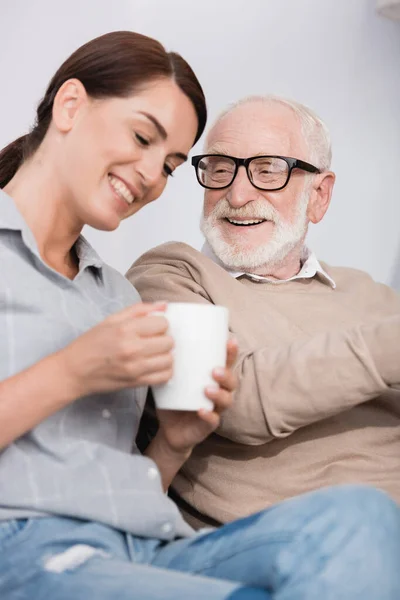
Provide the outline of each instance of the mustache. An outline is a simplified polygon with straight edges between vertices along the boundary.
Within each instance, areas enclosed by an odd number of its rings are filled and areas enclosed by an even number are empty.
[[[276,223],[280,223],[280,216],[277,210],[265,200],[259,201],[254,201],[242,207],[236,208],[232,207],[226,199],[221,199],[210,213],[208,217],[216,220],[227,218],[233,219],[237,218],[248,219],[267,220]]]

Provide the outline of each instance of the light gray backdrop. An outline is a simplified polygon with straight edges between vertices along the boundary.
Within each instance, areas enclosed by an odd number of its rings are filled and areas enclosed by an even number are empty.
[[[332,205],[323,223],[311,229],[310,242],[320,258],[334,264],[348,265],[366,270],[377,279],[400,287],[400,24],[377,16],[374,0],[209,0],[7,0],[0,0],[0,39],[1,107],[0,146],[28,129],[33,119],[34,108],[54,71],[68,54],[90,38],[111,30],[130,29],[156,37],[170,49],[180,52],[192,65],[205,89],[211,119],[229,103],[245,95],[271,93],[286,95],[308,104],[319,112],[331,129],[334,147],[334,167],[338,177]],[[183,240],[199,248],[202,242],[198,227],[202,195],[189,165],[184,165],[170,183],[163,197],[112,233],[87,231],[87,235],[103,257],[122,272],[146,249],[168,240]],[[194,150],[201,150],[201,141]]]

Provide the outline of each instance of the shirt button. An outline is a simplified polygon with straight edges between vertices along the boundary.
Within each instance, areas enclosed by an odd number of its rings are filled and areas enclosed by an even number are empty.
[[[154,467],[150,467],[148,470],[148,475],[149,479],[154,480],[159,476],[158,470]]]
[[[162,528],[162,532],[166,534],[171,532],[172,530],[172,524],[167,522],[163,524],[161,530]]]
[[[111,415],[111,413],[108,409],[104,409],[102,412],[102,417],[105,419],[110,419]]]

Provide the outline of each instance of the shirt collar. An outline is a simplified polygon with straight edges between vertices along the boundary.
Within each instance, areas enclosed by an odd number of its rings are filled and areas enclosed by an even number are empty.
[[[285,280],[278,280],[250,273],[234,271],[226,267],[215,254],[208,242],[205,242],[202,248],[201,252],[221,267],[234,278],[245,276],[255,281],[272,283],[277,285],[299,279],[306,279],[315,277],[317,274],[334,289],[337,287],[335,282],[322,267],[315,254],[306,247],[304,247],[303,254],[301,260],[301,268],[299,273]]]
[[[8,230],[21,231],[23,241],[28,248],[37,256],[41,259],[37,247],[36,241],[32,233],[11,197],[0,189],[0,229]],[[88,267],[99,269],[103,266],[103,262],[92,247],[81,234],[76,243],[76,251],[79,261],[79,271],[81,272]]]
[[[103,267],[104,263],[100,257],[83,235],[80,235],[75,245],[76,252],[79,260],[79,270],[81,271],[88,267],[99,269]]]

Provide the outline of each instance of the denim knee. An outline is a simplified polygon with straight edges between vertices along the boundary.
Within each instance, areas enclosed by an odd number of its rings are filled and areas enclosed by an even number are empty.
[[[306,598],[325,598],[398,600],[400,596],[400,508],[386,493],[366,485],[343,485],[319,490],[302,498],[303,507],[307,506],[303,527],[299,533],[294,536],[289,551],[283,551],[277,560],[277,572],[293,585],[306,578],[313,582]],[[300,561],[302,556],[307,558],[305,562]]]
[[[390,524],[399,526],[400,516],[400,506],[397,504],[383,491],[368,485],[343,485],[335,488],[330,488],[330,499],[337,507],[339,512],[346,516],[353,517],[358,519],[362,517],[365,523],[372,525],[377,521],[386,526]]]
[[[358,526],[362,530],[369,543],[381,547],[382,553],[390,546],[397,545],[400,553],[400,506],[383,491],[368,485],[345,485],[331,488],[330,502],[335,506],[339,526],[353,528]]]

